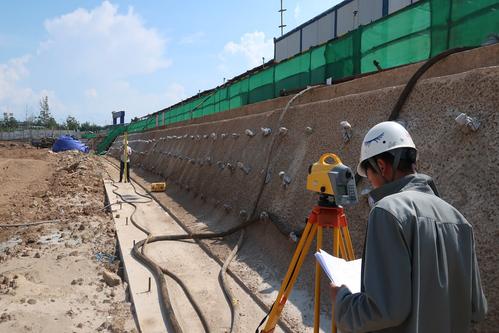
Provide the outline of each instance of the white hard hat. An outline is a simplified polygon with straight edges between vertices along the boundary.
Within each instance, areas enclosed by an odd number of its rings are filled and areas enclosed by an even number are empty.
[[[393,121],[387,121],[378,124],[371,128],[365,136],[361,148],[361,152],[358,166],[357,167],[357,172],[360,176],[365,177],[367,176],[364,169],[361,165],[366,160],[379,154],[399,148],[412,148],[416,150],[415,145],[409,133],[400,123]]]

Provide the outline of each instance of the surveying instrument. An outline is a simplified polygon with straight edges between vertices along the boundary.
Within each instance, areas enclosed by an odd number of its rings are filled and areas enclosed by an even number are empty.
[[[317,252],[323,247],[323,228],[332,228],[333,242],[333,255],[349,261],[355,259],[345,214],[342,205],[349,205],[357,203],[357,196],[354,175],[349,167],[345,166],[337,155],[329,153],[321,156],[319,161],[310,166],[307,178],[307,189],[319,193],[319,201],[309,214],[305,228],[294,253],[276,300],[271,308],[266,324],[261,333],[272,333],[275,328],[295,283],[303,263],[309,251],[312,242],[316,237]],[[314,321],[314,333],[318,333],[320,324],[320,297],[321,269],[320,264],[316,261],[315,278]],[[336,332],[334,320],[334,307],[333,310],[332,333]]]

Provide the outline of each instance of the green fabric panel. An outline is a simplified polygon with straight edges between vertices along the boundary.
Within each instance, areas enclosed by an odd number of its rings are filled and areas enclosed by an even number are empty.
[[[326,57],[325,59],[326,46],[324,45],[319,47],[315,48],[310,51],[310,84],[312,85],[317,84],[324,83],[326,79]]]
[[[450,19],[451,5],[451,0],[430,0],[431,18],[431,47],[430,58],[448,49],[449,45],[449,34],[448,23]]]
[[[348,33],[340,38],[327,43],[325,52],[326,68],[326,78],[331,77],[334,79],[342,78],[353,75],[354,71],[354,58],[353,56],[354,52],[353,47],[354,33]]]
[[[454,1],[452,8],[452,21],[449,36],[449,48],[468,46],[477,46],[483,43],[492,34],[499,34],[499,1],[483,0],[481,1]]]
[[[214,112],[218,112],[223,111],[222,108],[222,104],[223,102],[227,102],[226,104],[228,104],[228,88],[226,87],[225,87],[217,90],[217,91],[215,94],[215,103]]]
[[[274,67],[272,67],[256,73],[250,76],[249,81],[249,92],[248,103],[254,103],[265,100],[274,98]]]
[[[224,99],[226,100],[222,100],[219,104],[219,107],[218,112],[222,112],[230,109],[230,101],[228,99]]]
[[[248,100],[248,104],[250,104],[274,98],[274,84],[270,84],[262,86],[261,86],[257,88],[253,89],[249,92]]]
[[[484,11],[489,12],[499,9],[499,2],[496,0],[477,0],[473,1],[467,0],[453,0],[451,10],[451,17],[452,23],[463,18],[468,17],[473,14]]]
[[[110,146],[118,136],[125,132],[127,128],[127,126],[121,125],[116,125],[115,127],[111,128],[108,132],[107,136],[98,144],[97,151],[98,154],[101,154],[108,150]]]
[[[231,109],[240,107],[244,105],[248,104],[249,90],[249,77],[233,84],[229,86],[229,106]]]
[[[382,68],[389,68],[426,59],[427,59],[430,53],[430,6],[428,2],[424,1],[415,6],[397,12],[386,18],[373,23],[363,28],[361,44],[362,59],[361,62],[361,72],[363,73],[377,70],[372,61],[377,60],[380,64]]]
[[[362,73],[375,71],[377,70],[373,62],[375,60],[379,62],[382,68],[388,68],[424,60],[429,57],[430,45],[430,33],[428,32],[410,36],[412,37],[400,40],[395,43],[388,44],[382,48],[380,48],[373,52],[369,52],[367,55],[362,57],[361,64]]]
[[[275,81],[277,82],[284,79],[304,72],[308,72],[310,67],[310,52],[306,52],[306,53],[296,56],[288,60],[284,61],[280,63],[275,66]]]
[[[261,87],[269,84],[273,84],[274,78],[274,69],[273,67],[258,72],[250,76],[249,81],[249,89],[250,91],[259,87]]]
[[[282,90],[293,90],[306,87],[310,82],[310,75],[311,53],[310,51],[280,63],[275,66],[275,96],[279,96]]]

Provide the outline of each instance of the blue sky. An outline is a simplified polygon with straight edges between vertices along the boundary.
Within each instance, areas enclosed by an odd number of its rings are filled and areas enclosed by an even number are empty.
[[[19,0],[0,2],[0,114],[11,111],[18,120],[24,120],[27,114],[36,116],[39,112],[39,101],[42,96],[48,95],[51,110],[57,121],[63,122],[69,114],[80,120],[104,124],[111,124],[111,110],[127,110],[127,123],[131,117],[145,115],[173,104],[198,92],[221,84],[224,78],[231,78],[261,63],[263,56],[267,61],[273,57],[273,38],[279,36],[279,0],[228,1],[172,1],[162,0],[136,1]],[[339,0],[284,0],[286,32],[340,2]]]

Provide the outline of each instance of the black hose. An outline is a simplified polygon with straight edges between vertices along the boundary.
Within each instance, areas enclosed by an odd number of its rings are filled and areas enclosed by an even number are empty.
[[[169,276],[173,279],[181,286],[200,319],[206,332],[210,332],[207,322],[199,307],[183,282],[176,276],[165,268],[159,266],[144,254],[144,249],[145,245],[158,241],[171,241],[192,239],[195,240],[225,237],[245,228],[258,221],[258,219],[250,220],[226,231],[217,233],[191,233],[179,235],[162,235],[152,236],[149,231],[145,229],[134,221],[133,217],[136,207],[132,202],[127,202],[135,208],[131,216],[132,224],[147,235],[147,238],[136,243],[132,250],[132,254],[141,262],[152,269],[159,279],[160,287],[165,279],[157,270],[159,268],[161,272]],[[225,275],[228,266],[230,262],[234,257],[241,245],[242,241],[242,236],[226,260],[221,270],[220,274]],[[235,302],[229,301],[229,305],[231,309],[231,333],[237,326],[237,320],[239,316],[237,310],[237,306]],[[169,317],[175,316],[170,301],[167,290],[162,290],[166,311]],[[234,299],[227,286],[225,278],[221,278],[222,288],[227,298]],[[130,183],[137,194],[151,200],[153,198],[140,194],[137,190],[130,179]],[[118,167],[106,158],[106,159],[113,167],[118,168]],[[125,201],[122,195],[113,191],[113,192]],[[154,269],[150,266],[152,265],[158,266]],[[162,287],[161,289],[166,289],[166,284]],[[113,186],[117,188],[113,181]],[[178,323],[175,317],[174,321]]]
[[[431,58],[422,65],[413,75],[407,83],[404,89],[398,99],[388,119],[389,121],[393,121],[398,119],[400,113],[407,99],[411,93],[414,87],[419,79],[428,69],[441,60],[452,54],[460,52],[470,50],[476,47],[460,47],[447,50]]]
[[[390,121],[394,121],[398,119],[401,111],[405,103],[412,92],[415,86],[419,79],[428,69],[441,60],[452,54],[470,50],[477,47],[460,47],[447,50],[431,58],[424,63],[413,75],[409,80],[404,88],[391,112],[391,113],[388,119]],[[356,171],[355,176],[355,181],[357,185],[362,178]]]
[[[0,224],[0,228],[23,227],[35,226],[37,225],[51,223],[57,223],[62,221],[60,219],[56,219],[54,220],[46,220],[33,222],[29,222],[18,224]]]
[[[152,260],[143,254],[139,249],[143,245],[148,238],[137,243],[136,243],[132,249],[132,255],[140,262],[150,269],[158,281],[159,287],[161,307],[163,311],[163,315],[167,316],[173,329],[177,333],[181,333],[183,332],[178,322],[173,309],[169,295],[165,277],[160,266],[158,265]],[[130,217],[132,224],[147,235],[150,236],[150,232],[135,221],[134,216],[137,210],[136,204],[127,200],[121,194],[116,192],[119,187],[114,184],[114,181],[106,169],[106,171],[112,182],[111,184],[114,188],[113,193],[120,197],[123,201],[133,207],[133,211]]]

